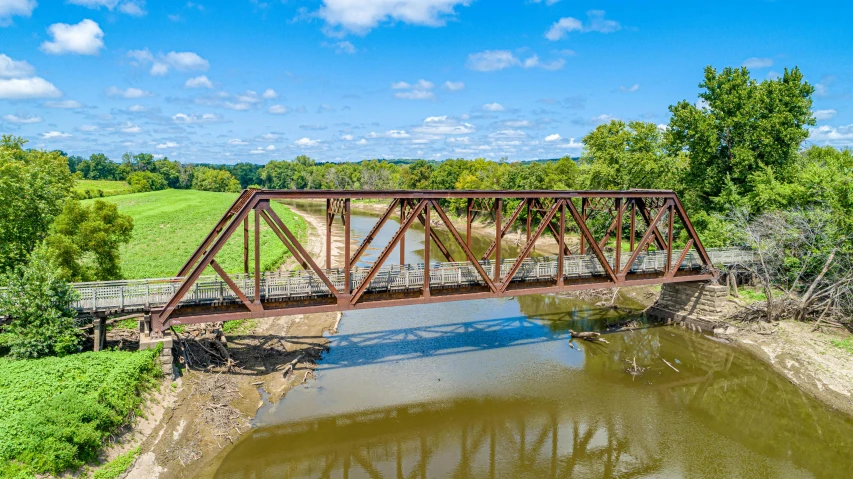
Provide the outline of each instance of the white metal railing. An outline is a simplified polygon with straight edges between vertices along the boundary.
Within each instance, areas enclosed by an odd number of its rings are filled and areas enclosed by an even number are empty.
[[[78,283],[72,284],[80,298],[71,306],[80,311],[140,311],[163,306],[180,286],[184,277],[103,282]],[[263,273],[260,283],[262,300],[283,300],[330,296],[328,286],[312,271],[279,271]],[[421,264],[389,265],[381,267],[366,289],[367,293],[416,290],[423,286],[425,265]],[[471,262],[430,262],[430,288],[450,288],[486,284]],[[219,276],[201,276],[179,304],[188,305],[220,304],[239,302],[239,298]],[[552,280],[557,278],[557,256],[526,258],[512,278],[512,282]],[[563,272],[566,279],[603,276],[606,272],[595,256],[590,254],[565,256]],[[729,248],[707,250],[714,265],[725,265],[755,261],[755,253],[751,250]],[[665,268],[666,254],[663,250],[639,254],[629,273],[634,274],[662,272]],[[254,298],[254,279],[251,275],[237,274],[230,277],[248,298]],[[326,269],[325,273],[337,290],[344,290],[344,273],[342,269]],[[355,267],[351,272],[351,289],[358,288],[365,280],[370,268]],[[692,250],[678,267],[685,270],[700,269],[703,263]],[[514,265],[516,259],[505,259],[500,263],[501,276],[505,277]],[[494,262],[489,259],[478,262],[490,278],[494,276]],[[620,270],[627,264],[630,254],[622,254]],[[604,255],[611,266],[616,259],[612,253]],[[673,251],[673,264],[678,261],[679,251]]]

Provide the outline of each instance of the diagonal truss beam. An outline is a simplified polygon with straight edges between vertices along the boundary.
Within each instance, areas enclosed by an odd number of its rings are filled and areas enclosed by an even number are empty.
[[[226,283],[229,287],[238,297],[249,310],[250,311],[262,310],[263,309],[262,305],[253,303],[249,300],[245,294],[233,281],[230,277],[215,260],[211,260],[210,265],[215,271]]]
[[[651,240],[653,233],[658,231],[657,226],[664,214],[672,205],[671,201],[668,200],[660,209],[654,220],[650,222],[650,224],[641,240],[633,252],[625,266],[620,272],[620,277],[624,278],[630,270],[639,255],[645,248]]]
[[[465,241],[463,241],[460,235],[437,201],[431,201],[433,207],[447,227],[455,241],[463,250],[467,259],[475,268],[492,292],[498,292],[497,288],[489,276],[485,271],[480,263],[473,254]]]
[[[667,271],[666,278],[673,278],[688,254],[694,243],[694,241],[691,237],[688,241],[685,247],[679,257],[677,262]]]
[[[227,225],[229,220],[238,212],[240,208],[248,199],[251,195],[252,191],[247,189],[242,191],[234,202],[220,219],[211,231],[191,256],[189,260],[183,265],[177,275],[179,277],[184,277],[190,272],[192,268],[199,260],[212,244],[223,228]]]
[[[552,222],[549,222],[547,226],[551,234],[554,238],[558,245],[561,244],[565,255],[571,256],[571,252],[569,247],[565,240],[565,229],[559,230],[554,226]],[[544,213],[548,211],[538,199],[534,200],[535,204],[539,205],[540,209],[533,210],[535,211]],[[562,230],[562,233],[558,232]]]
[[[378,221],[374,225],[368,234],[364,238],[349,262],[350,268],[356,265],[359,259],[367,249],[375,237],[390,217],[401,200],[396,197],[387,208]]]
[[[504,238],[518,217],[529,200],[526,198],[520,202],[507,221],[503,226],[501,231],[500,238]],[[493,240],[490,245],[480,259],[484,260],[488,259],[495,250],[498,245],[497,240]]]
[[[357,303],[366,290],[370,283],[374,278],[394,247],[396,247],[402,237],[410,227],[418,215],[427,204],[427,200],[421,199],[409,215],[404,222],[402,222],[389,243],[385,247],[379,256],[370,268],[364,280],[353,293],[350,302],[353,305]]]
[[[520,267],[524,259],[525,259],[529,256],[536,241],[541,235],[554,216],[559,206],[562,205],[564,200],[557,200],[554,203],[545,215],[538,227],[525,246],[524,250],[519,254],[514,263],[503,279],[501,287],[502,292],[506,290],[515,274]]]
[[[274,211],[273,211],[268,202],[264,202],[257,207],[264,211],[272,220],[275,225],[290,241],[290,245],[285,243],[286,248],[292,246],[295,250],[291,249],[291,254],[297,251],[315,273],[326,285],[334,296],[339,296],[339,293],[325,273],[314,261],[301,245],[296,238]]]
[[[655,222],[655,226],[653,227],[650,215],[648,209],[647,209],[643,200],[636,201],[641,216],[649,229],[653,230],[655,242],[661,250],[666,250],[666,243],[662,234],[656,226],[657,222]],[[666,203],[661,207],[661,211],[666,210]]]
[[[276,234],[285,246],[291,253],[296,261],[306,270],[310,268],[309,264],[305,260],[293,246],[292,246],[287,238],[282,231],[278,229],[272,218],[268,214],[266,210],[260,210],[260,217],[269,225],[271,230]]]
[[[566,200],[565,203],[568,207],[573,218],[580,230],[583,238],[586,238],[596,257],[605,271],[609,279],[614,283],[618,283],[618,279],[614,271],[601,250],[587,226],[586,223],[577,210],[574,204],[571,200]]]

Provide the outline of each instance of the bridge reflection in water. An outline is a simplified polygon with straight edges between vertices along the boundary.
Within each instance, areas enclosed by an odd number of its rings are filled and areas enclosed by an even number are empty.
[[[369,477],[374,478],[483,477],[851,477],[853,463],[848,454],[853,421],[828,410],[750,356],[691,332],[673,328],[653,328],[607,335],[608,346],[582,343],[575,348],[582,361],[570,367],[536,368],[536,375],[497,395],[456,397],[348,411],[257,428],[229,451],[214,477],[232,479],[278,477]],[[366,356],[358,363],[330,361],[329,368],[355,367],[390,360],[394,344],[403,344],[396,352],[416,351],[417,341],[425,341],[418,354],[448,355],[461,345],[470,348],[514,347],[513,341],[469,341],[477,330],[542,344],[559,339],[568,322],[553,322],[552,334],[530,333],[526,339],[519,337],[518,328],[530,328],[536,320],[510,318],[399,331],[386,335],[354,334],[340,342],[352,350],[341,357]],[[543,310],[542,297],[517,298],[531,318]],[[641,377],[625,374],[626,359],[650,367]],[[678,373],[661,363],[660,357],[677,360]],[[429,336],[444,337],[444,342],[429,343]]]

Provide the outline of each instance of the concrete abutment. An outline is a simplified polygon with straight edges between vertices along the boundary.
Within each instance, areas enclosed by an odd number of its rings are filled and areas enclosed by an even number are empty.
[[[649,317],[665,320],[669,324],[677,324],[696,330],[711,332],[723,319],[725,315],[725,306],[728,299],[728,287],[705,281],[663,284],[659,298],[646,312]]]

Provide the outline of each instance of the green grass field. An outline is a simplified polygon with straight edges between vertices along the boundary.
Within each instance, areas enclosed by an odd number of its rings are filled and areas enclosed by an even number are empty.
[[[121,248],[121,264],[123,276],[128,279],[172,277],[176,274],[237,197],[236,193],[223,193],[192,190],[164,190],[154,192],[131,194],[106,198],[103,200],[117,204],[120,213],[130,215],[134,221],[133,239]],[[290,255],[283,244],[266,223],[261,221],[261,265],[264,270],[274,270]],[[243,233],[240,227],[217,255],[216,260],[228,273],[238,273],[243,271]],[[283,205],[273,203],[273,209],[301,241],[305,236],[306,222]],[[253,258],[254,237],[250,235],[250,258]],[[211,267],[204,274],[215,274]],[[88,204],[95,200],[85,200],[83,204]]]
[[[74,190],[81,198],[90,198],[105,197],[128,194],[132,192],[130,186],[126,181],[96,180],[76,180]]]

